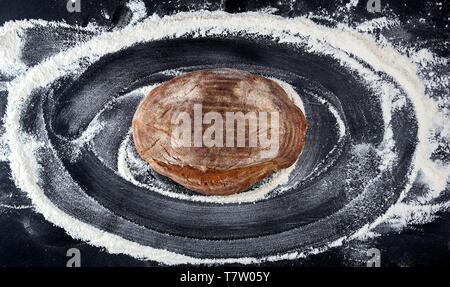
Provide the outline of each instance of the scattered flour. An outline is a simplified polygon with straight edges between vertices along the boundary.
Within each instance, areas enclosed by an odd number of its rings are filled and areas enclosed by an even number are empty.
[[[33,26],[33,24],[26,22],[7,22],[0,30],[0,43],[3,43],[0,46],[0,71],[5,74],[9,76],[16,75],[26,70],[26,66],[21,60],[22,41],[21,39],[24,30]]]
[[[361,32],[372,32],[376,29],[386,29],[395,26],[399,26],[401,22],[397,19],[389,19],[385,17],[380,17],[382,18],[378,18],[366,21],[360,24],[356,27],[357,30]]]
[[[140,0],[134,0],[129,2],[125,5],[131,10],[132,16],[132,17],[129,24],[133,24],[146,17],[147,15],[146,7],[144,2]]]
[[[0,46],[0,57],[7,60],[0,62],[0,71],[18,76],[6,85],[9,93],[6,115],[4,121],[6,129],[5,138],[10,149],[9,161],[14,181],[18,187],[27,192],[37,210],[43,214],[46,219],[63,228],[72,236],[89,242],[94,245],[104,247],[111,253],[125,253],[138,258],[148,259],[170,264],[190,263],[194,264],[251,263],[299,258],[324,251],[328,248],[341,245],[345,240],[373,235],[372,228],[386,221],[395,222],[401,225],[414,221],[433,218],[435,211],[441,208],[448,208],[448,204],[438,205],[409,205],[402,202],[409,190],[420,169],[425,175],[425,180],[432,190],[428,196],[433,198],[446,188],[450,174],[448,166],[434,162],[429,159],[436,146],[431,141],[430,131],[443,128],[449,120],[439,113],[437,102],[426,94],[424,81],[418,76],[419,72],[416,64],[388,44],[381,45],[369,35],[357,31],[367,31],[367,25],[362,25],[356,30],[346,27],[333,28],[323,27],[303,17],[289,19],[260,13],[229,14],[222,12],[184,12],[171,16],[138,22],[145,14],[135,13],[134,25],[110,32],[104,32],[90,40],[58,54],[27,70],[20,61],[21,37],[23,30],[35,26],[36,22],[31,21],[11,22],[0,28],[0,40],[11,44]],[[320,248],[313,248],[306,252],[292,252],[259,258],[218,258],[200,259],[142,245],[103,231],[71,217],[60,210],[46,197],[38,184],[40,167],[33,154],[44,144],[21,134],[19,120],[22,104],[33,89],[46,86],[59,77],[78,67],[77,63],[81,58],[94,62],[103,55],[114,52],[140,42],[150,41],[168,37],[179,37],[191,32],[196,36],[212,36],[234,34],[241,32],[270,37],[275,40],[296,44],[306,44],[309,52],[330,55],[341,61],[343,65],[361,74],[368,73],[351,55],[370,66],[376,72],[383,72],[390,76],[404,91],[413,104],[418,122],[418,136],[419,140],[409,175],[409,181],[398,202],[391,207],[388,212],[371,224],[364,227],[350,237],[339,239]],[[389,130],[394,89],[385,85],[379,95],[383,105],[383,114],[385,125],[384,149],[388,155],[392,147],[392,135]],[[126,169],[126,141],[119,150],[119,174],[131,181],[130,174]],[[374,85],[380,84],[372,72],[366,79]],[[289,176],[289,170],[284,170],[277,182],[282,182]],[[142,11],[142,2],[134,1],[131,5],[140,6],[135,11]],[[40,21],[38,25],[49,26],[61,24]],[[432,58],[424,50],[421,54],[422,59]],[[90,139],[90,135],[96,133],[94,128],[81,142]],[[388,158],[385,169],[393,162],[393,158]],[[338,124],[345,134],[345,125]],[[357,1],[352,1],[352,6],[356,5]],[[267,186],[268,191],[275,186]]]

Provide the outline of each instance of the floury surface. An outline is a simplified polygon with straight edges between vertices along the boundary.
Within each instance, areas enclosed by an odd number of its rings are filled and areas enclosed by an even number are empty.
[[[144,211],[137,215],[120,205],[120,194],[116,192],[117,186],[126,185],[105,167],[114,162],[120,141],[112,136],[118,131],[125,136],[128,129],[127,121],[116,121],[114,117],[128,117],[133,115],[120,114],[118,110],[133,111],[142,97],[137,94],[118,100],[102,113],[102,118],[110,124],[98,141],[110,141],[111,149],[93,151],[86,148],[75,160],[65,152],[64,145],[59,136],[74,138],[88,126],[91,118],[105,102],[97,101],[81,111],[86,91],[106,100],[115,93],[124,94],[123,86],[131,91],[136,87],[162,82],[172,78],[173,74],[148,72],[170,70],[183,67],[185,72],[205,67],[225,65],[265,74],[288,82],[309,92],[303,95],[309,123],[317,123],[316,133],[309,133],[309,143],[317,141],[322,145],[309,144],[304,152],[306,161],[326,157],[337,145],[340,150],[330,155],[344,168],[346,163],[341,154],[351,156],[351,148],[338,145],[339,133],[335,130],[334,117],[315,95],[329,91],[338,96],[326,98],[342,113],[346,114],[348,128],[352,134],[353,143],[379,143],[383,135],[380,103],[360,98],[370,93],[365,87],[353,82],[351,73],[326,57],[312,57],[288,46],[260,39],[257,43],[240,38],[224,39],[219,37],[212,39],[172,39],[140,44],[103,58],[85,71],[75,83],[86,90],[66,90],[73,79],[63,77],[53,84],[54,101],[42,97],[44,93],[35,92],[30,99],[27,116],[22,119],[22,128],[29,133],[43,128],[34,117],[41,112],[45,121],[53,127],[52,144],[61,152],[63,164],[71,175],[96,201],[138,224],[170,234],[211,239],[231,238],[235,237],[255,239],[259,236],[288,231],[291,225],[304,225],[339,210],[356,194],[343,192],[330,176],[321,182],[335,187],[326,194],[331,200],[320,198],[314,204],[302,206],[310,217],[302,216],[290,207],[294,192],[262,203],[267,212],[261,219],[265,224],[263,231],[257,221],[236,232],[229,232],[232,227],[246,224],[246,218],[237,216],[217,227],[224,207],[212,206],[213,221],[201,219],[194,222],[188,217],[178,217],[177,213],[167,212],[165,222],[147,221],[148,217],[168,201],[157,194],[144,194],[159,202],[147,209],[135,201],[133,208]],[[156,262],[138,260],[126,255],[112,255],[104,250],[73,239],[33,210],[30,200],[11,182],[9,162],[0,162],[0,226],[2,237],[0,265],[41,265],[64,266],[67,260],[66,250],[74,247],[81,250],[83,266],[125,265],[130,266],[156,265]],[[411,266],[449,263],[449,213],[441,210],[434,219],[424,224],[413,224],[397,231],[395,226],[385,224],[377,230],[377,236],[363,240],[354,240],[315,255],[301,259],[262,263],[266,265],[304,265],[311,266],[338,265],[361,266],[367,261],[367,249],[377,248],[381,251],[382,265]],[[416,6],[392,6],[389,11],[397,15],[398,24],[380,30],[384,36],[395,41],[416,42],[442,57],[448,57],[448,51],[438,39],[449,32],[442,22],[445,13],[432,3],[425,2]],[[58,21],[64,19],[70,24],[97,23],[107,29],[122,27],[135,20],[138,13],[128,6],[117,6],[90,4],[79,14],[66,14],[64,1],[50,1],[52,9],[39,9],[12,1],[17,8],[17,15],[11,6],[0,11],[10,11],[0,17],[3,21],[24,18],[40,18]],[[47,30],[37,27],[26,33],[22,56],[23,63],[30,67],[80,41],[90,39],[96,32],[68,27]],[[208,7],[185,1],[176,7],[170,5],[146,3],[147,15],[157,12],[161,16],[171,12],[204,8],[214,10],[222,8],[230,12],[238,12],[277,8],[274,13],[285,16],[300,16],[324,9],[329,12],[341,11],[348,3],[332,2],[320,7],[299,1],[280,5],[229,2],[213,3]],[[398,147],[403,156],[398,168],[387,182],[391,187],[402,186],[414,147],[415,118],[406,112],[410,103],[406,103],[404,115],[398,114],[392,131],[401,139]],[[346,17],[359,22],[381,16],[368,13],[362,0],[347,13],[338,13],[337,22]],[[237,206],[232,211],[238,214],[261,212],[261,204]],[[151,174],[165,188],[170,187],[186,194],[191,192],[156,174]],[[201,210],[202,205],[172,200],[171,207],[175,210],[186,210],[196,206]],[[368,176],[376,173],[375,164],[363,156],[364,168]],[[7,91],[0,85],[2,115],[6,110]],[[224,248],[221,254],[234,257],[239,256],[239,250]],[[326,25],[334,25],[332,21],[317,16],[316,22]],[[102,80],[115,77],[115,82],[105,89]],[[358,111],[372,124],[368,129],[358,116]],[[286,211],[284,219],[278,216],[272,205]],[[413,188],[418,195],[426,188],[416,182]],[[383,205],[367,220],[375,218],[388,207]],[[115,229],[114,222],[102,221],[103,228]],[[341,227],[343,231],[354,224],[360,226],[363,222],[349,222]],[[143,191],[133,187],[130,191],[139,199]],[[434,156],[449,160],[445,149]],[[266,247],[270,254],[279,252],[273,244]],[[310,86],[304,81],[306,77],[321,85]],[[400,194],[395,191],[387,202],[394,202]],[[0,76],[5,83],[13,77],[5,74]],[[366,148],[363,154],[372,157],[374,151]],[[334,173],[336,182],[342,179],[342,173]],[[134,70],[131,74],[120,74],[120,70]],[[312,211],[312,206],[319,203],[323,204]],[[308,168],[312,171],[318,166],[311,164]],[[199,251],[194,248],[190,251],[193,256]],[[142,58],[146,59],[146,65],[140,65]],[[253,255],[259,251],[256,243]],[[348,117],[353,111],[355,118]],[[67,118],[79,120],[68,122]],[[326,232],[322,229],[315,233]]]

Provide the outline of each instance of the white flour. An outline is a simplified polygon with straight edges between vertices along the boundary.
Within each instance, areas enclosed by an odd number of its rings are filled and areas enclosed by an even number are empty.
[[[400,21],[397,19],[391,20],[393,19],[388,19],[385,17],[380,17],[382,18],[378,18],[364,22],[360,24],[356,27],[357,30],[363,32],[372,32],[376,29],[386,29],[391,27],[400,25]]]
[[[20,60],[22,45],[23,44],[21,38],[23,35],[23,29],[29,28],[33,26],[33,24],[26,22],[7,22],[0,30],[0,43],[7,43],[7,46],[0,47],[0,59],[2,59],[0,62],[0,70],[7,75],[15,75],[24,71],[26,67],[24,63]]]
[[[394,220],[406,224],[412,218],[431,218],[435,211],[449,206],[432,205],[428,208],[412,203],[402,203],[419,171],[424,174],[424,180],[430,187],[430,192],[425,202],[437,196],[447,185],[450,173],[447,165],[429,159],[437,144],[431,140],[431,132],[437,129],[443,130],[449,118],[439,112],[436,101],[426,94],[424,80],[420,77],[416,64],[389,45],[377,43],[371,36],[343,26],[335,29],[318,25],[305,18],[286,19],[281,17],[259,13],[229,14],[221,12],[185,12],[170,16],[148,20],[111,32],[102,33],[90,40],[58,54],[27,70],[20,61],[19,56],[22,43],[20,37],[22,30],[35,25],[60,25],[55,23],[23,21],[7,24],[0,29],[0,38],[5,40],[0,48],[0,57],[7,60],[0,63],[0,70],[19,75],[7,85],[9,93],[7,111],[4,120],[6,130],[5,137],[10,149],[9,159],[13,178],[16,185],[28,193],[37,211],[41,212],[46,219],[63,228],[72,236],[89,242],[93,245],[103,247],[112,253],[125,253],[135,257],[158,261],[167,264],[193,263],[191,264],[237,262],[245,264],[303,257],[309,254],[316,254],[352,238],[361,238],[370,233],[372,228],[385,221]],[[418,143],[412,167],[409,173],[409,182],[397,204],[393,205],[388,212],[371,224],[364,227],[349,238],[342,238],[325,246],[302,253],[293,252],[260,258],[201,259],[141,245],[98,229],[69,216],[59,209],[46,197],[38,184],[40,168],[35,159],[34,152],[42,144],[24,136],[19,132],[19,118],[21,105],[33,89],[46,86],[59,77],[78,67],[77,60],[85,56],[93,63],[103,55],[115,52],[139,42],[144,42],[169,37],[179,37],[191,32],[196,36],[205,36],[237,34],[239,31],[269,37],[275,41],[290,43],[307,44],[309,52],[329,55],[339,60],[344,66],[355,71],[364,77],[373,89],[377,88],[382,80],[355,60],[351,55],[364,62],[375,71],[383,72],[392,77],[406,93],[413,104],[418,122]],[[386,126],[383,144],[380,149],[387,158],[383,168],[389,168],[394,159],[389,157],[392,147],[392,135],[390,130],[390,117],[395,90],[386,83],[384,88],[376,94],[382,101],[383,115]],[[119,154],[119,169],[121,176],[133,181],[124,164],[126,153],[124,142]],[[276,185],[286,180],[289,174],[289,170],[280,172],[281,176],[275,180]],[[269,185],[266,189],[271,190],[275,185]],[[352,1],[350,8],[355,5],[356,1]],[[235,197],[246,197],[244,193]]]
[[[126,5],[130,10],[132,14],[132,17],[129,24],[133,24],[147,16],[147,12],[146,10],[145,3],[141,1],[137,0],[135,0],[127,3]]]

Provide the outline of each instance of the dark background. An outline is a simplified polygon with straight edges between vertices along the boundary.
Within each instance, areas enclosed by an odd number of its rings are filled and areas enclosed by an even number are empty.
[[[126,255],[112,255],[101,249],[71,238],[61,229],[55,227],[31,209],[0,209],[0,266],[65,266],[67,260],[66,251],[73,247],[80,249],[82,266],[156,266],[158,263],[141,261]],[[381,249],[382,266],[411,266],[450,265],[450,212],[442,213],[433,223],[419,226],[411,226],[400,232],[388,234],[370,241],[370,246]],[[366,0],[361,0],[349,16],[350,22],[357,22],[379,17],[386,13],[398,15],[402,23],[403,31],[407,31],[408,37],[391,34],[386,35],[398,42],[409,41],[421,45],[444,57],[449,57],[448,41],[449,37],[448,19],[449,15],[449,5],[443,0],[441,7],[433,1],[391,1],[381,0],[383,12],[371,14],[365,10]],[[95,1],[81,0],[81,13],[67,13],[65,0],[0,0],[0,25],[10,20],[33,19],[41,19],[85,26],[92,21],[111,28],[126,25],[131,18],[131,13],[125,5],[126,1],[117,0],[105,1]],[[251,1],[156,1],[144,0],[149,15],[155,13],[161,16],[178,12],[199,9],[216,10],[220,9],[231,13],[253,11],[268,7],[278,8],[277,14],[288,17],[304,15],[310,12],[317,14],[331,14],[348,1],[275,1],[271,0]],[[355,250],[355,246],[346,245],[300,260],[269,263],[263,265],[274,266],[364,266],[367,259]],[[16,203],[29,204],[23,193],[17,190],[9,178],[9,163],[0,162],[0,194],[8,192],[12,194]],[[426,18],[426,23],[419,23],[419,18]],[[103,16],[105,12],[111,16],[108,20]],[[342,15],[338,15],[334,18],[339,21]],[[0,97],[3,102],[5,97]]]
[[[76,24],[84,26],[93,21],[103,25],[116,25],[120,22],[125,20],[127,12],[126,0],[81,0],[81,13],[68,13],[66,9],[67,0],[0,0],[0,25],[9,20],[32,19],[38,19],[64,21],[70,24]],[[309,13],[334,12],[339,7],[346,4],[349,0],[282,1],[268,0],[251,0],[247,1],[235,0],[210,1],[196,0],[179,0],[165,1],[143,0],[150,15],[155,13],[161,16],[182,11],[188,11],[197,9],[216,10],[220,9],[230,13],[253,11],[269,7],[278,8],[276,14],[287,16],[294,16],[303,15]],[[448,38],[448,26],[449,6],[448,1],[389,0],[381,0],[382,9],[381,13],[370,13],[366,11],[366,0],[360,0],[356,7],[356,13],[352,16],[355,20],[376,18],[384,15],[386,8],[399,16],[402,21],[418,17],[426,18],[428,24],[434,26],[438,29],[446,29]],[[114,17],[106,19],[102,16],[102,11],[106,11]],[[436,3],[443,3],[437,6]]]

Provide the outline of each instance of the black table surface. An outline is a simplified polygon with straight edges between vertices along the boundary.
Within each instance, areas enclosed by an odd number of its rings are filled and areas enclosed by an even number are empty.
[[[83,266],[158,266],[158,263],[138,260],[126,255],[112,255],[101,249],[73,239],[65,233],[63,229],[55,227],[44,219],[42,215],[30,209],[10,209],[0,213],[0,266],[65,266],[67,259],[66,253],[68,249],[74,247],[81,250]],[[370,245],[380,249],[383,255],[383,266],[409,266],[450,265],[450,212],[443,212],[434,222],[419,226],[412,226],[398,233],[391,233],[371,240]],[[129,19],[130,12],[125,5],[126,1],[118,0],[103,1],[83,0],[81,13],[67,13],[65,0],[0,0],[0,25],[12,20],[31,19],[42,19],[52,21],[64,21],[69,24],[85,26],[91,22],[110,27],[125,25]],[[277,14],[289,17],[319,11],[333,11],[349,1],[281,1],[267,0],[239,1],[235,0],[211,1],[206,5],[204,1],[160,1],[144,0],[148,14],[168,15],[180,11],[187,11],[198,8],[213,10],[219,9],[234,13],[257,10],[266,7],[278,8]],[[397,0],[388,3],[405,26],[409,18],[427,18],[427,25],[420,27],[411,27],[409,31],[412,35],[411,39],[433,39],[430,43],[448,41],[449,31],[448,25],[449,5],[444,3],[441,10],[430,8],[430,1],[417,1]],[[310,256],[306,259],[291,261],[282,261],[263,264],[269,266],[360,266],[364,264],[351,256],[351,252],[344,247],[333,248],[323,253]],[[0,193],[17,189],[10,178],[9,163],[0,162]],[[359,1],[355,12],[352,16],[354,21],[376,18],[381,15],[368,13],[365,8],[365,1]],[[449,57],[449,49],[431,45],[427,48],[444,57]],[[28,205],[28,200],[23,192],[17,190],[16,202]],[[101,11],[105,11],[113,17],[106,19]],[[2,110],[4,107],[5,97],[0,97]]]

